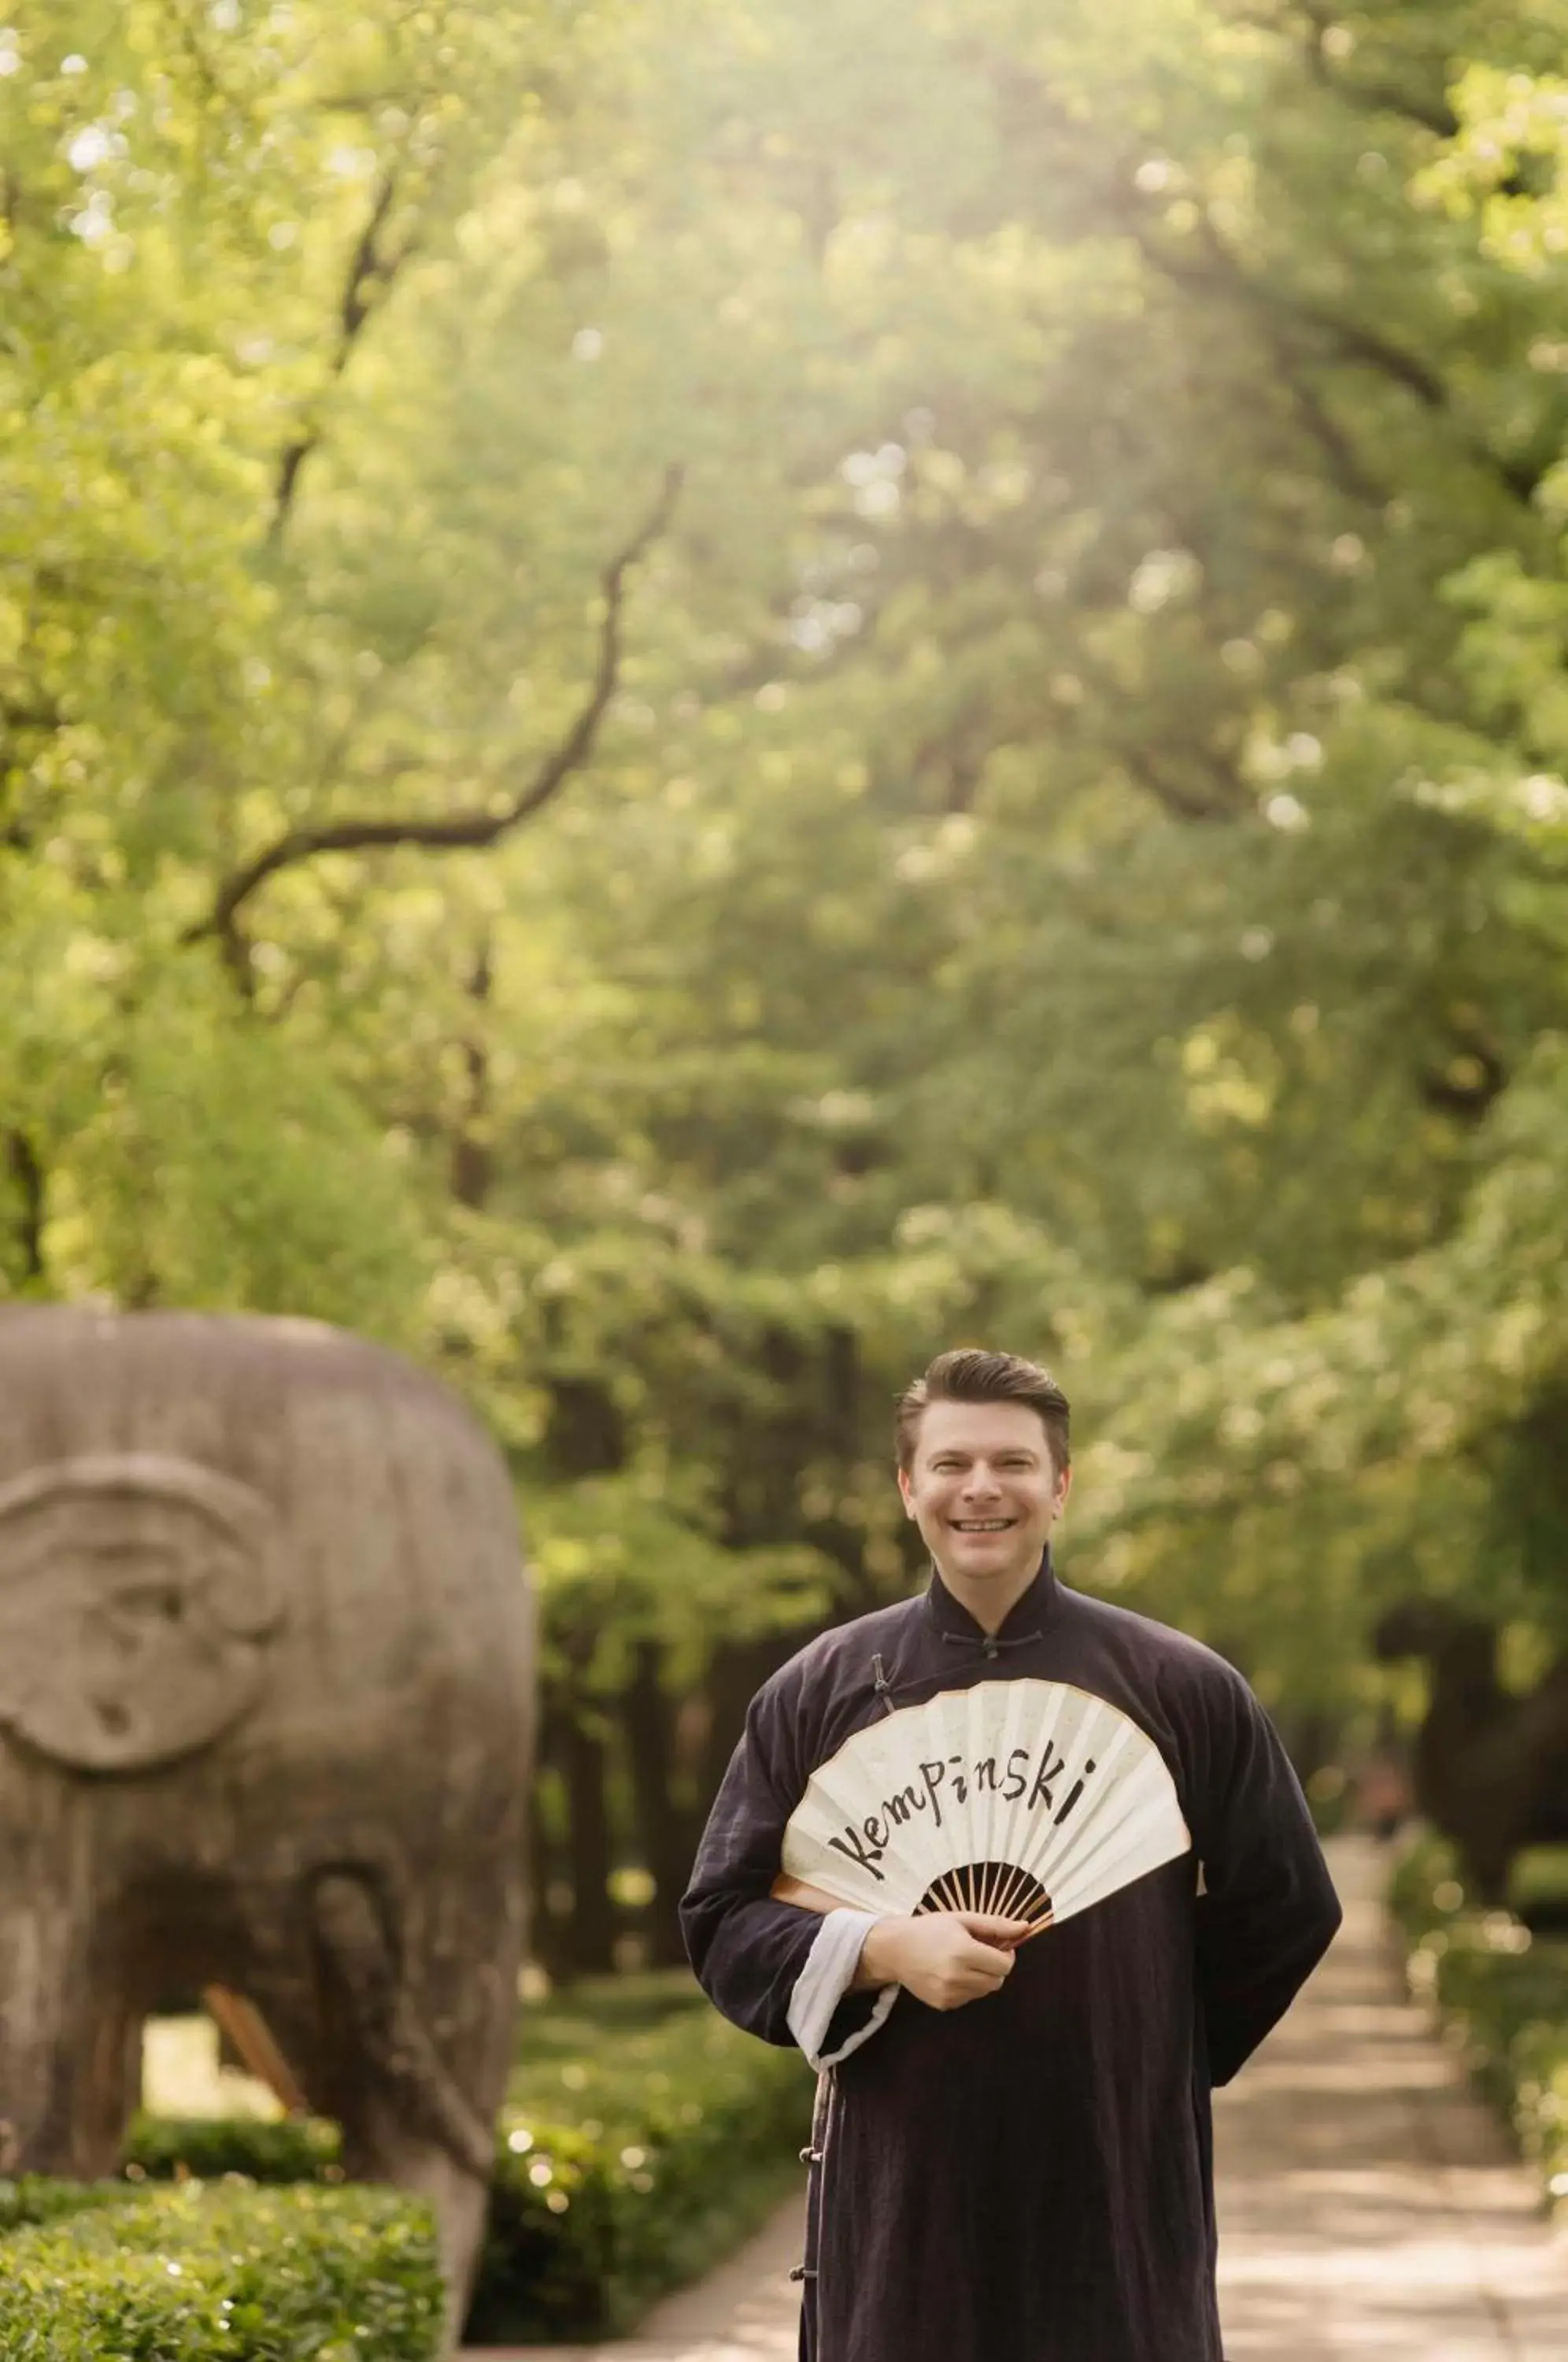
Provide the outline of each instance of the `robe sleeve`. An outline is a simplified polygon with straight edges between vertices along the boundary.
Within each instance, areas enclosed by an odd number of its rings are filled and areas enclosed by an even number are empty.
[[[1245,1683],[1227,1668],[1228,1679],[1205,1716],[1208,1764],[1194,1821],[1204,1888],[1196,1904],[1197,1982],[1211,2083],[1228,2083],[1280,2018],[1332,1940],[1342,1915],[1303,1794],[1276,1732]]]
[[[679,1914],[688,1953],[703,1991],[722,2014],[745,2030],[782,2047],[798,2042],[814,2067],[830,2066],[874,2032],[887,2015],[898,1989],[850,1993],[870,1915],[844,1910],[823,1915],[772,1898],[768,1891],[779,1870],[784,1828],[797,1798],[774,1733],[774,1703],[766,1691],[754,1704],[709,1818]]]

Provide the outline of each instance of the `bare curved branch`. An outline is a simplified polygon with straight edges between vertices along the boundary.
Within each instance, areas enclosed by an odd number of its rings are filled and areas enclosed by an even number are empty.
[[[238,922],[243,908],[268,878],[326,854],[414,846],[435,851],[490,847],[543,809],[589,758],[617,683],[621,657],[621,627],[627,574],[668,525],[680,487],[682,470],[670,468],[650,514],[605,570],[601,582],[604,605],[595,676],[580,712],[558,743],[502,811],[475,810],[442,817],[356,818],[291,829],[230,875],[218,890],[210,914],[185,933],[185,943],[218,937],[232,966],[244,955]]]
[[[386,169],[348,267],[338,310],[337,339],[328,369],[332,381],[343,376],[376,297],[389,289],[414,249],[412,237],[396,251],[387,251],[381,241],[398,193],[399,167],[395,159]],[[301,469],[321,440],[320,418],[314,418],[281,455],[270,534],[274,542],[282,534],[293,505]]]

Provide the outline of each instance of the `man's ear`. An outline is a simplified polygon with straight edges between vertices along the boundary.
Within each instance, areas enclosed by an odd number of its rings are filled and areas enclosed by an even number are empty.
[[[911,1487],[909,1471],[900,1467],[897,1473],[898,1485],[907,1516],[913,1519],[915,1514],[911,1495]]]
[[[1071,1489],[1073,1472],[1070,1463],[1059,1475],[1055,1496],[1055,1506],[1058,1515],[1064,1510]]]

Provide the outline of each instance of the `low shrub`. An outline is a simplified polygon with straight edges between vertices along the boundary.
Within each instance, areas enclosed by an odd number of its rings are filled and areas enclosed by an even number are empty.
[[[1386,1897],[1389,1910],[1409,1945],[1435,1928],[1446,1928],[1466,1904],[1465,1890],[1458,1873],[1457,1857],[1452,1844],[1439,1836],[1428,1835],[1418,1838],[1398,1857],[1390,1878]]]
[[[382,2190],[214,2190],[198,2184],[133,2194],[119,2185],[116,2202],[107,2205],[103,2185],[88,2191],[34,2183],[17,2186],[31,2224],[6,2232],[0,2281],[0,2355],[7,2362],[429,2362],[440,2345],[442,2298],[433,2225],[425,2207]]]
[[[694,2278],[737,2245],[801,2178],[797,2151],[809,2134],[813,2085],[798,2055],[753,2044],[715,2019],[695,2029],[685,2074],[647,2097],[635,2117],[622,2104],[616,2124],[589,2116],[566,2125],[511,2105],[502,2118],[500,2158],[469,2334],[482,2342],[534,2342],[614,2335],[631,2327],[655,2297]]]
[[[261,2184],[339,2183],[344,2180],[337,2125],[323,2119],[292,2118],[279,2120],[176,2118],[138,2114],[133,2122],[121,2169],[131,2181],[192,2177],[211,2181],[234,2173]]]
[[[59,2222],[108,2204],[125,2205],[129,2195],[123,2182],[111,2181],[84,2184],[56,2180],[39,2175],[25,2175],[14,2180],[0,2180],[0,2235],[20,2228]]]
[[[1530,1847],[1517,1857],[1510,1871],[1509,1906],[1538,1933],[1568,1934],[1568,1845]]]
[[[1549,2202],[1568,2202],[1568,1941],[1532,1933],[1512,1912],[1474,1906],[1467,1894],[1455,1854],[1444,1841],[1429,1838],[1418,1842],[1397,1866],[1389,1893],[1390,1907],[1406,1937],[1411,1992],[1432,2003],[1458,2044],[1476,2086],[1511,2125],[1526,2157],[1540,2169]]]

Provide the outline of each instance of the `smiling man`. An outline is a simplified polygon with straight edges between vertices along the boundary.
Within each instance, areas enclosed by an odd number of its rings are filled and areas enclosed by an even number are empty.
[[[1067,1400],[1044,1370],[1009,1353],[944,1353],[901,1397],[897,1420],[898,1484],[933,1562],[924,1595],[831,1630],[793,1658],[758,1694],[711,1816],[681,1915],[703,1988],[729,2018],[770,2042],[799,2044],[820,2074],[809,2196],[801,2350],[807,2362],[1220,2362],[1209,2091],[1233,2075],[1285,2010],[1330,1941],[1341,1915],[1297,1783],[1265,1716],[1235,1670],[1192,1639],[1061,1584],[1048,1545],[1070,1488]],[[807,1794],[831,1791],[849,1741],[880,1725],[888,1750],[932,1699],[1020,1679],[1069,1689],[1137,1751],[1157,1750],[1179,1805],[1178,1854],[1027,1939],[1021,1921],[966,1911],[866,1912],[782,1874],[783,1833]],[[867,1858],[892,1831],[870,1816]]]

